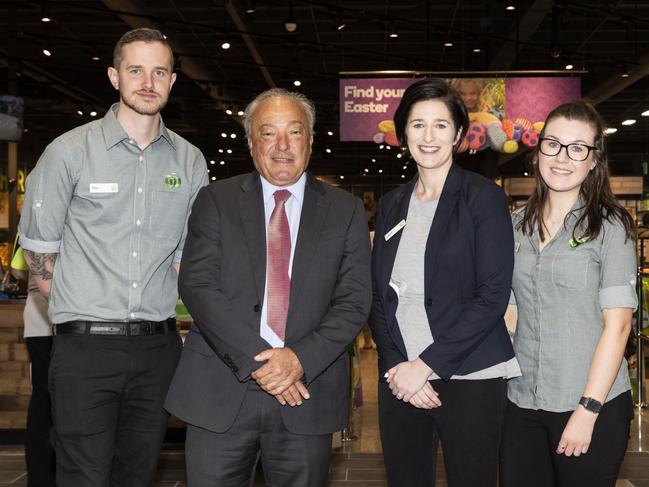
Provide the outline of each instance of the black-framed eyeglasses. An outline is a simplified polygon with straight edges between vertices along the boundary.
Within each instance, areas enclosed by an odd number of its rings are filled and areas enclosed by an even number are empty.
[[[569,158],[577,162],[582,162],[586,160],[590,154],[591,151],[598,150],[596,147],[587,145],[580,143],[571,143],[566,145],[561,143],[554,139],[546,138],[541,138],[539,141],[539,149],[541,153],[547,156],[557,156],[564,147]]]

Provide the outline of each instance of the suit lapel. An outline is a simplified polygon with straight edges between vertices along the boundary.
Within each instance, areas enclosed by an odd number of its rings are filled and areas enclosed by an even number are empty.
[[[255,276],[255,281],[259,302],[262,302],[264,294],[266,267],[266,239],[265,216],[263,198],[263,194],[259,175],[256,171],[249,174],[249,177],[245,179],[241,186],[241,191],[237,196],[237,200],[242,224],[251,261]]]
[[[445,236],[449,221],[456,213],[454,210],[457,204],[463,177],[461,170],[454,162],[450,169],[446,179],[429,233],[427,240],[425,258],[425,274],[426,290],[428,295],[430,289],[427,289],[432,282],[430,278],[435,275],[435,265],[439,251],[444,241]]]
[[[292,264],[290,301],[288,322],[295,304],[299,299],[300,292],[303,287],[302,284],[310,269],[309,265],[316,250],[329,208],[329,203],[324,196],[324,189],[320,183],[307,173],[307,178],[297,240]]]

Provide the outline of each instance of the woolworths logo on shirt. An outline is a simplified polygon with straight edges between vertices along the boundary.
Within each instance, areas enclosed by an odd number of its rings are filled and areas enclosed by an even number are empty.
[[[169,188],[170,189],[174,189],[179,188],[181,184],[181,179],[180,177],[177,173],[173,172],[169,174],[168,174],[164,177],[164,181],[165,187]]]

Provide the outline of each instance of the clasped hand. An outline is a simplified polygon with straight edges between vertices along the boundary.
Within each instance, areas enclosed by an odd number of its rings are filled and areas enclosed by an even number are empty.
[[[300,380],[304,373],[301,363],[295,353],[289,348],[273,348],[262,351],[253,358],[256,362],[267,362],[250,375],[264,391],[274,396],[281,405],[300,406],[305,398],[309,400],[310,396],[306,387]]]
[[[393,395],[398,399],[409,403],[418,408],[431,409],[442,405],[437,393],[429,383],[428,378],[433,370],[425,364],[419,357],[413,360],[402,362],[391,368],[386,374],[386,378]]]

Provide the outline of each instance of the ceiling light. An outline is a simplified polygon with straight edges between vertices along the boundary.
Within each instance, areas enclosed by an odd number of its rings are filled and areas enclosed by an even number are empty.
[[[231,46],[232,45],[228,42],[224,42],[221,44],[221,48],[224,50],[228,50]]]
[[[47,3],[48,2],[44,2],[41,11],[41,21],[45,23],[51,22],[49,7]]]
[[[245,12],[248,14],[252,14],[255,12],[254,3],[253,1],[249,0],[248,0],[247,4],[247,8]]]
[[[391,21],[388,36],[391,38],[398,38],[399,36],[398,32],[397,32],[395,23]]]
[[[609,127],[604,130],[604,133],[608,135],[608,134],[612,134],[618,131],[618,129],[617,128]]]
[[[386,145],[385,147],[387,150],[391,150],[391,146],[390,145]]]
[[[346,28],[346,24],[342,18],[340,18],[337,27],[338,32],[339,31],[341,31],[345,29]]]
[[[224,160],[222,160],[218,163],[222,166],[226,164]]]
[[[289,5],[289,17],[284,23],[284,27],[287,32],[292,33],[296,31],[298,27],[298,25],[294,17],[293,12],[293,2],[291,1]]]
[[[453,47],[453,43],[451,42],[445,42],[444,45],[444,47]]]
[[[215,160],[210,160],[210,164],[213,165],[215,164]]]
[[[225,111],[227,115],[232,115],[233,113],[231,109],[226,109]]]
[[[227,133],[223,132],[221,134],[222,139],[223,138],[227,138]]]
[[[477,47],[473,48],[472,52],[475,53],[479,53],[481,52],[481,48]]]
[[[218,149],[218,152],[222,154],[223,152],[224,154],[224,150],[222,149]]]
[[[510,3],[511,4],[508,4],[505,8],[506,10],[511,11],[515,10],[516,9],[515,5],[514,5]]]
[[[300,80],[294,80],[293,83],[293,85],[297,87],[301,86],[301,84],[302,84]]]
[[[529,175],[528,172],[524,172],[523,174],[524,176],[528,176]]]
[[[227,149],[227,151],[225,151],[229,154],[232,154],[233,150],[232,152],[232,149]]]
[[[237,134],[235,133],[231,133],[230,136],[230,138],[235,139],[237,136]]]
[[[396,157],[399,158],[403,157],[402,156],[401,152],[400,154],[399,152]]]
[[[643,116],[648,117],[649,115],[649,110],[647,110],[643,112],[642,111],[641,116]]]
[[[239,116],[243,116],[244,115],[244,111],[240,110],[237,112],[238,117]]]
[[[100,57],[98,56],[93,56],[91,59],[94,61],[99,61],[100,59]]]
[[[566,70],[571,70],[575,67],[571,64],[567,64],[565,67]]]
[[[382,143],[380,146],[379,144],[379,149],[384,149],[384,145]]]
[[[344,175],[340,175],[340,179],[343,180],[345,179]]]
[[[333,131],[329,131],[328,130],[327,135],[332,136],[333,136]]]
[[[382,174],[383,170],[381,169],[379,169],[378,172],[380,174]]]
[[[216,179],[215,175],[214,177],[213,175],[211,178],[212,181],[215,181]]]
[[[626,71],[622,73],[621,76],[623,78],[628,78],[629,76],[629,75],[628,71]]]
[[[79,116],[83,116],[84,115],[83,111],[79,110],[77,110],[77,113]]]
[[[375,163],[376,161],[377,160],[373,158],[372,157],[371,162]]]
[[[369,168],[365,168],[364,171],[365,173],[369,173]]]
[[[48,57],[52,55],[51,51],[47,50],[48,49],[43,49],[42,52],[44,55]]]
[[[404,179],[405,177],[404,173],[403,175],[402,173],[401,178]]]
[[[326,148],[325,151],[329,154],[333,153],[331,152],[333,151],[329,148]]]
[[[632,125],[636,123],[636,120],[634,119],[628,119],[620,123],[623,125],[628,126]]]
[[[95,111],[91,111],[90,114],[90,116],[94,117],[97,116],[97,112]]]
[[[404,170],[406,170],[407,169],[407,165],[405,165],[401,168]]]

